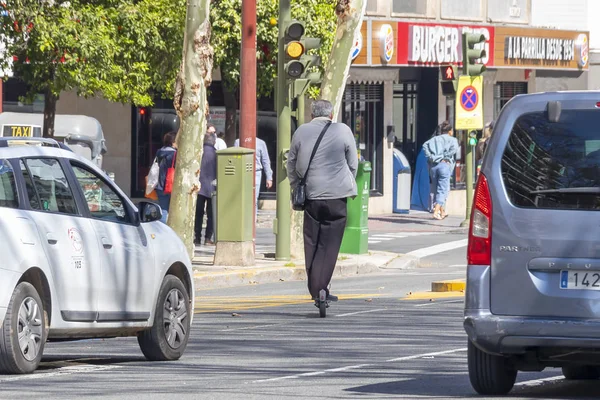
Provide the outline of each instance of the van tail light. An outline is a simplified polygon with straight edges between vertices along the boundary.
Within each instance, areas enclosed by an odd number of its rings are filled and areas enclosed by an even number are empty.
[[[491,240],[492,218],[492,203],[487,180],[484,174],[480,174],[476,187],[470,224],[468,241],[467,258],[469,265],[491,265]]]

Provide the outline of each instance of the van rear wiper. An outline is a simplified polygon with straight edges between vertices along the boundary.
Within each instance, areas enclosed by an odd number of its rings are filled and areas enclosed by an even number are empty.
[[[572,188],[561,188],[555,189],[535,190],[528,192],[531,194],[548,194],[561,193],[572,194],[570,193],[577,194],[600,194],[600,187],[574,187]]]

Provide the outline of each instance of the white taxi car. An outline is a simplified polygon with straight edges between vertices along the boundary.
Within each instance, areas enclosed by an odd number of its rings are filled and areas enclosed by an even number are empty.
[[[194,291],[191,263],[184,244],[168,226],[160,222],[161,210],[155,203],[141,202],[137,207],[99,168],[50,139],[28,139],[0,138],[0,373],[30,373],[39,366],[46,340],[137,336],[141,350],[148,360],[174,360],[181,357],[187,345],[193,315]]]

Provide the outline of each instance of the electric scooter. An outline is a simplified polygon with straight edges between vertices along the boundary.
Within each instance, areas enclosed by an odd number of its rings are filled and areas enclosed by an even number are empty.
[[[320,309],[319,310],[319,314],[321,318],[325,318],[326,316],[326,311],[329,306],[330,300],[327,300],[327,294],[326,290],[322,289],[319,293],[319,298],[315,300],[315,306]],[[332,301],[336,301],[338,300],[334,300]]]

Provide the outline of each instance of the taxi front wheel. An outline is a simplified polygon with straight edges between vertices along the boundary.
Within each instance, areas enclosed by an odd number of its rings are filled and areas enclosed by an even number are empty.
[[[183,355],[189,338],[190,328],[191,307],[187,291],[181,280],[172,275],[167,275],[164,279],[158,296],[152,328],[138,334],[138,342],[143,353],[148,360],[157,361],[177,360]]]
[[[36,370],[41,360],[46,338],[46,329],[47,319],[40,296],[34,286],[27,282],[22,282],[17,285],[10,300],[5,318],[0,330],[0,373],[21,374],[30,373]]]

